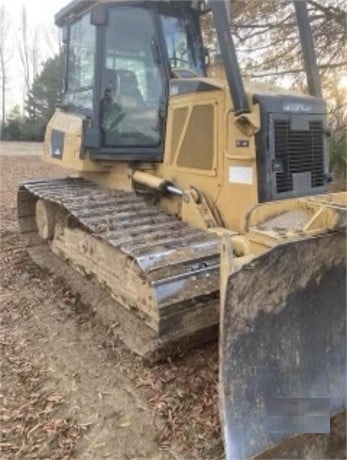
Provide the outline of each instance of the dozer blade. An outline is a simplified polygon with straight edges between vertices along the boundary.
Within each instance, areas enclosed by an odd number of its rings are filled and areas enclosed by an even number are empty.
[[[299,458],[300,449],[290,456],[291,440],[303,439],[303,449],[307,436],[298,433],[318,433],[329,432],[329,418],[346,408],[346,234],[334,232],[317,237],[280,245],[256,258],[233,273],[225,242],[222,248],[221,273],[220,366],[220,404],[226,455],[227,459],[256,457],[269,458]],[[275,445],[276,456],[266,455]],[[309,458],[324,458],[318,453]],[[282,445],[284,450],[276,448]]]

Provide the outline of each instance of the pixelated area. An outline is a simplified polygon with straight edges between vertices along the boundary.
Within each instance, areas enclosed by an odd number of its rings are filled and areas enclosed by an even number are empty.
[[[272,433],[330,433],[330,402],[329,398],[275,398],[267,402],[267,432]]]

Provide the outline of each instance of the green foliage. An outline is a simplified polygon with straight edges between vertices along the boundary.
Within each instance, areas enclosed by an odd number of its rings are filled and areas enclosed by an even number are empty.
[[[11,112],[6,123],[2,126],[1,139],[10,141],[15,140],[22,140],[23,130],[24,132],[25,119],[21,114],[19,106],[15,106]]]
[[[334,174],[335,177],[342,179],[346,179],[347,161],[347,134],[346,130],[347,122],[347,93],[346,88],[340,86],[332,80],[323,80],[325,97],[328,103],[328,119],[332,134],[330,140],[330,169]]]
[[[47,60],[40,74],[36,77],[28,94],[25,109],[26,110],[28,119],[33,123],[46,124],[54,112],[57,99],[58,99],[60,94],[59,61],[59,57],[58,56]]]
[[[56,103],[60,96],[60,85],[59,56],[47,60],[44,64],[41,72],[36,77],[27,95],[25,106],[25,116],[21,115],[19,107],[15,107],[11,113],[7,121],[2,128],[1,139],[8,140],[42,141],[44,136],[46,125],[53,114],[55,109]]]
[[[346,178],[347,166],[347,141],[346,134],[340,135],[335,134],[330,141],[330,168],[334,173],[337,178]]]

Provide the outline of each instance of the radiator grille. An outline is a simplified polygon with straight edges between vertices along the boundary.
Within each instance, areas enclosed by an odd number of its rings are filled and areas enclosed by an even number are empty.
[[[275,159],[281,166],[280,171],[276,175],[276,187],[278,193],[287,192],[293,190],[293,174],[298,173],[307,172],[311,172],[311,187],[319,187],[324,185],[324,138],[323,123],[320,121],[310,121],[308,131],[299,131],[290,129],[290,122],[285,120],[276,120],[274,124],[275,148]]]

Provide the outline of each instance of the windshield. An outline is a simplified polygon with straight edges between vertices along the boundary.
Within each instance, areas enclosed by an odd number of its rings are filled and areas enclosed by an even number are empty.
[[[201,61],[198,57],[200,56],[197,40],[194,40],[189,29],[186,24],[186,19],[182,17],[178,17],[171,15],[162,14],[160,15],[170,66],[172,68],[188,68],[201,75],[203,75],[203,70]]]

